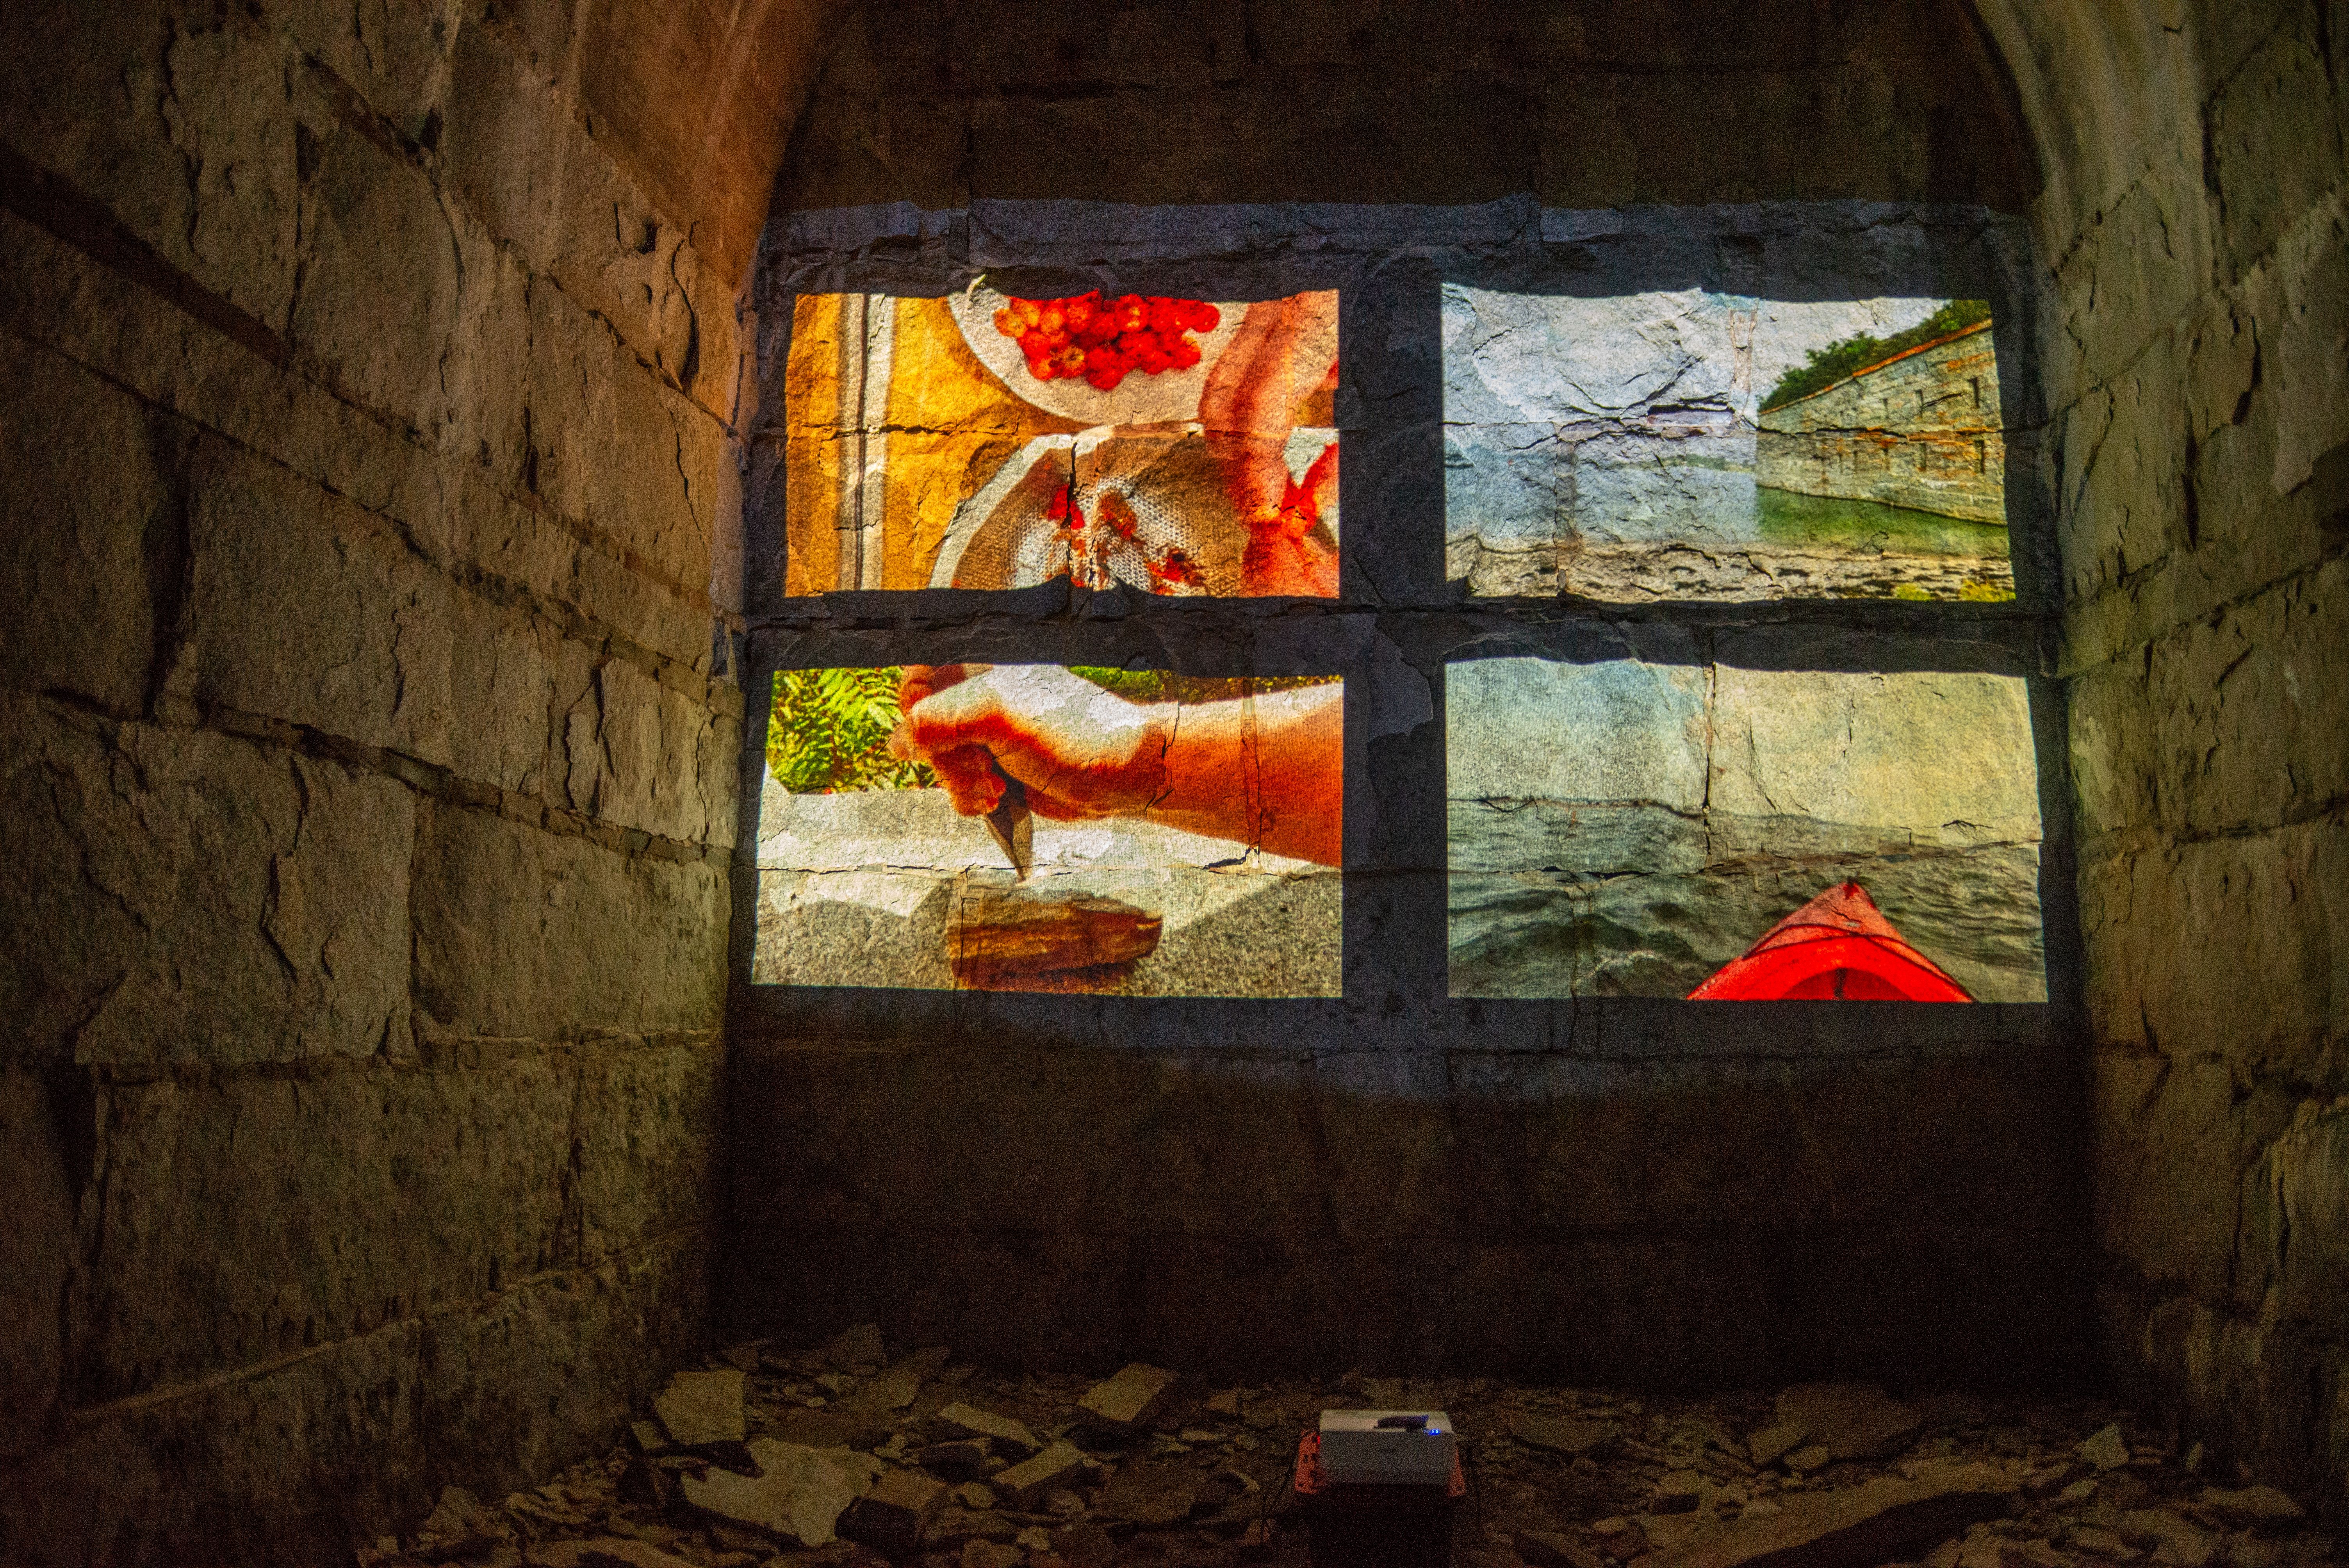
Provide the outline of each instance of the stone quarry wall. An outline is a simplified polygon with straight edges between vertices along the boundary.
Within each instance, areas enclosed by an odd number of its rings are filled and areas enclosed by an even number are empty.
[[[2110,1362],[2127,1389],[2259,1475],[2349,1516],[2349,198],[2343,162],[2349,106],[2349,19],[2337,3],[2185,4],[2162,12],[2013,5],[1983,5],[2047,160],[2049,186],[2034,214],[2054,299],[2044,338],[2061,521],[2072,765],[2078,799],[2101,1308]]]
[[[2002,523],[2006,521],[2005,457],[1995,351],[1987,324],[1865,370],[1831,387],[1758,416],[1756,482],[1797,493],[1868,500],[1977,521]]]
[[[735,614],[740,274],[747,232],[655,204],[662,148],[606,134],[626,71],[581,68],[585,24],[458,5],[123,5],[35,6],[5,29],[0,189],[10,373],[0,391],[0,1126],[10,1212],[0,1254],[0,1560],[319,1562],[423,1509],[442,1481],[516,1486],[597,1442],[703,1331],[722,1078],[720,1030],[740,696],[714,630]]]
[[[725,1314],[742,1331],[821,1336],[856,1319],[976,1358],[1084,1370],[1141,1354],[1230,1377],[1291,1369],[1472,1370],[1691,1386],[1835,1372],[1969,1382],[2090,1376],[2077,1062],[2061,1004],[1694,1012],[1677,1000],[1454,998],[1446,980],[1445,661],[1485,634],[1557,621],[1557,603],[1466,612],[1445,575],[1441,289],[1446,278],[1606,295],[1668,285],[1759,294],[1795,286],[1948,298],[2010,294],[1998,219],[2023,200],[1991,90],[1962,84],[1966,21],[1770,5],[1699,18],[1638,6],[1461,7],[1448,1],[1363,17],[1351,7],[870,7],[849,20],[791,148],[760,280],[762,375],[780,377],[792,291],[951,292],[982,269],[995,286],[1037,296],[1120,285],[1226,300],[1339,288],[1347,560],[1336,602],[1165,602],[1049,586],[1002,598],[950,591],[782,600],[778,576],[788,489],[779,399],[762,398],[750,495],[753,691],[763,669],[976,658],[1083,662],[1221,675],[1342,671],[1349,702],[1343,995],[1275,1000],[1099,997],[747,985],[733,1014],[734,1218]],[[1909,606],[1891,603],[1833,658],[1899,660]],[[2030,610],[1950,634],[2036,657]],[[1688,103],[1704,104],[1703,158],[1688,157]],[[749,852],[738,859],[738,912],[758,896]],[[1768,603],[1734,606],[1726,621],[1783,621]],[[738,973],[759,978],[738,918]],[[1634,634],[1591,616],[1595,640]]]

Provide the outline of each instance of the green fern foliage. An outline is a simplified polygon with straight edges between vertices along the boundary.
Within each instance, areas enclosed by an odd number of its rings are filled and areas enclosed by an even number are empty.
[[[776,674],[766,744],[769,773],[790,792],[800,793],[930,787],[937,781],[927,765],[895,758],[887,743],[899,717],[898,694],[902,668],[893,666],[781,671]]]

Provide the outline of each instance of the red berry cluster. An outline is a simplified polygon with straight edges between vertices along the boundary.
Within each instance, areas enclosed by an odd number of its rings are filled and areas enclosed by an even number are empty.
[[[1132,370],[1152,375],[1196,366],[1202,352],[1188,334],[1214,332],[1221,319],[1216,304],[1202,301],[1131,294],[1106,297],[1095,290],[1083,295],[1047,300],[1013,299],[993,317],[998,332],[1018,342],[1032,377],[1043,381],[1081,377],[1098,390],[1112,390]]]

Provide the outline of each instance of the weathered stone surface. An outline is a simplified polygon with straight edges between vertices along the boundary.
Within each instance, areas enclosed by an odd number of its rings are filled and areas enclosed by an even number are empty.
[[[749,1444],[763,1472],[757,1479],[714,1468],[698,1479],[688,1473],[679,1482],[688,1504],[713,1518],[758,1530],[782,1541],[812,1549],[833,1540],[835,1522],[858,1495],[849,1476],[818,1451],[762,1438]]]
[[[856,1408],[883,1411],[903,1410],[912,1406],[922,1385],[944,1367],[951,1353],[947,1346],[929,1346],[900,1357],[857,1392],[848,1403]]]
[[[115,1397],[265,1360],[315,1339],[338,1340],[571,1262],[564,1233],[563,1175],[577,1073],[563,1059],[532,1053],[472,1071],[422,1073],[382,1067],[302,1082],[274,1078],[166,1080],[108,1090],[96,1115],[116,1167],[100,1208],[104,1243],[74,1310],[85,1400]],[[373,1233],[369,1246],[320,1253],[312,1237]],[[255,1168],[269,1171],[270,1204],[250,1202]]]
[[[80,693],[118,712],[140,708],[156,652],[154,589],[171,587],[178,565],[170,476],[161,466],[176,458],[176,437],[127,395],[57,354],[25,344],[0,416],[0,472],[21,510],[0,542],[0,679],[26,690],[61,689]],[[104,464],[85,461],[88,452],[107,452]]]
[[[1066,1487],[1071,1479],[1084,1472],[1089,1462],[1082,1451],[1069,1442],[1055,1442],[1033,1457],[990,1478],[989,1487],[1016,1508],[1030,1509],[1051,1491]]]
[[[984,1473],[986,1462],[990,1456],[989,1446],[985,1439],[967,1439],[929,1444],[919,1451],[918,1461],[926,1470],[962,1481],[975,1480]]]
[[[1122,1470],[1112,1475],[1099,1500],[1099,1511],[1112,1518],[1124,1521],[1144,1529],[1162,1529],[1185,1520],[1197,1508],[1202,1477],[1195,1468],[1179,1465],[1157,1465]]]
[[[2035,841],[2041,834],[2027,695],[2020,679],[1990,675],[1755,671],[1716,665],[1710,795],[1713,810],[1752,818],[1800,817],[1853,826],[1899,827],[1919,846]]]
[[[511,1531],[497,1515],[467,1489],[450,1485],[442,1490],[438,1504],[419,1527],[411,1550],[426,1562],[438,1563],[480,1556],[509,1542]]]
[[[939,1437],[985,1439],[1000,1449],[1008,1445],[1009,1451],[1023,1455],[1035,1453],[1044,1445],[1023,1422],[958,1401],[945,1406],[931,1419],[929,1429]]]
[[[1163,1407],[1180,1377],[1175,1372],[1140,1362],[1129,1364],[1110,1379],[1096,1385],[1077,1403],[1076,1418],[1089,1429],[1112,1435],[1129,1435],[1148,1425]]]
[[[2102,1472],[2120,1468],[2127,1462],[2129,1456],[2127,1446],[2121,1435],[2117,1425],[2108,1425],[2077,1446],[2077,1453]]]
[[[868,1491],[857,1499],[837,1523],[841,1535],[873,1546],[895,1558],[912,1553],[920,1542],[924,1528],[945,1503],[949,1491],[945,1483],[900,1469],[885,1471]]]
[[[740,722],[678,692],[630,664],[615,660],[598,664],[567,701],[558,738],[564,798],[573,808],[620,825],[681,840],[730,844],[734,833]]]
[[[538,636],[526,618],[483,602],[410,552],[385,521],[248,454],[207,442],[191,484],[190,668],[196,696],[449,767],[503,789],[533,785],[548,747],[544,712],[553,682]],[[265,598],[248,592],[255,581],[279,585]]]
[[[1532,1447],[1572,1458],[1588,1455],[1595,1458],[1607,1456],[1619,1441],[1620,1430],[1615,1423],[1602,1419],[1531,1415],[1518,1418],[1511,1429],[1518,1440]]]
[[[687,1447],[742,1440],[745,1428],[744,1376],[738,1369],[682,1371],[675,1375],[654,1404],[655,1413],[673,1441]]]
[[[0,1228],[0,1387],[11,1391],[0,1404],[0,1458],[14,1459],[30,1452],[42,1437],[62,1392],[66,1346],[57,1307],[73,1258],[74,1211],[64,1139],[74,1130],[71,1113],[58,1114],[41,1078],[19,1065],[0,1066],[0,1147],[10,1150],[18,1175],[7,1226]]]
[[[105,736],[59,723],[33,704],[0,697],[10,718],[0,763],[8,805],[0,819],[13,893],[0,902],[0,923],[12,961],[0,970],[0,997],[34,1048],[112,1064],[202,1061],[222,1064],[405,1050],[408,1035],[408,879],[413,843],[413,798],[391,779],[215,734],[128,724]]]
[[[439,1026],[457,1032],[545,1038],[564,1037],[585,1026],[629,1029],[714,1026],[724,992],[724,880],[714,866],[626,856],[582,839],[546,834],[485,812],[432,803],[423,809],[415,916],[417,999]]]
[[[818,1410],[786,1410],[774,1420],[774,1435],[783,1441],[820,1449],[864,1449],[884,1441],[890,1429],[888,1418],[883,1412],[828,1408]]]
[[[690,1233],[646,1244],[593,1268],[556,1273],[517,1283],[461,1310],[426,1315],[422,1346],[421,1440],[440,1463],[460,1470],[484,1495],[500,1496],[551,1473],[565,1458],[607,1441],[626,1411],[647,1408],[664,1372],[697,1349],[709,1299],[709,1255],[703,1237]],[[627,1357],[612,1354],[615,1344],[636,1347]]]
[[[870,1373],[886,1366],[887,1359],[879,1326],[867,1322],[848,1326],[826,1344],[821,1353],[827,1363],[841,1370]]]
[[[523,1561],[533,1568],[691,1568],[691,1560],[666,1553],[644,1540],[616,1536],[605,1536],[581,1541],[562,1541],[534,1543],[525,1553]]]
[[[1748,1453],[1753,1462],[1758,1466],[1773,1464],[1806,1442],[1812,1436],[1809,1428],[1799,1419],[1780,1422],[1754,1432],[1747,1439]]]
[[[2266,1532],[2281,1530],[2295,1524],[2304,1517],[2304,1511],[2291,1498],[2271,1486],[2255,1485],[2240,1489],[2205,1488],[2199,1499],[2199,1506],[2223,1522],[2240,1528]]]
[[[1975,1521],[1999,1517],[2010,1507],[2015,1478],[1991,1466],[1977,1464],[1924,1469],[1915,1478],[1882,1477],[1840,1491],[1787,1499],[1775,1512],[1756,1521],[1743,1520],[1716,1534],[1661,1553],[1656,1568],[1841,1568],[1904,1559],[1909,1551],[1960,1531]]]
[[[722,1050],[714,1034],[697,1033],[609,1040],[580,1054],[573,1130],[581,1260],[592,1264],[647,1240],[699,1222],[709,1214],[723,1097]]]
[[[1625,658],[1581,665],[1533,657],[1464,660],[1446,666],[1446,789],[1452,799],[1601,803],[1644,802],[1682,813],[1697,813],[1705,804],[1708,678],[1702,665],[1652,664]]]
[[[1878,1386],[1855,1384],[1821,1384],[1793,1387],[1778,1395],[1775,1409],[1780,1424],[1799,1424],[1838,1460],[1883,1459],[1903,1450],[1922,1429],[1922,1418],[1915,1408],[1889,1398]]]

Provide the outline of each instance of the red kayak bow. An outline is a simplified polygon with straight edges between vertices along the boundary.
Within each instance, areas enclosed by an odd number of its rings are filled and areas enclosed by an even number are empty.
[[[1724,966],[1689,995],[1694,1000],[1851,999],[1969,1002],[1973,999],[1946,973],[1901,937],[1858,883],[1847,882],[1826,891],[1774,926],[1742,956]]]

